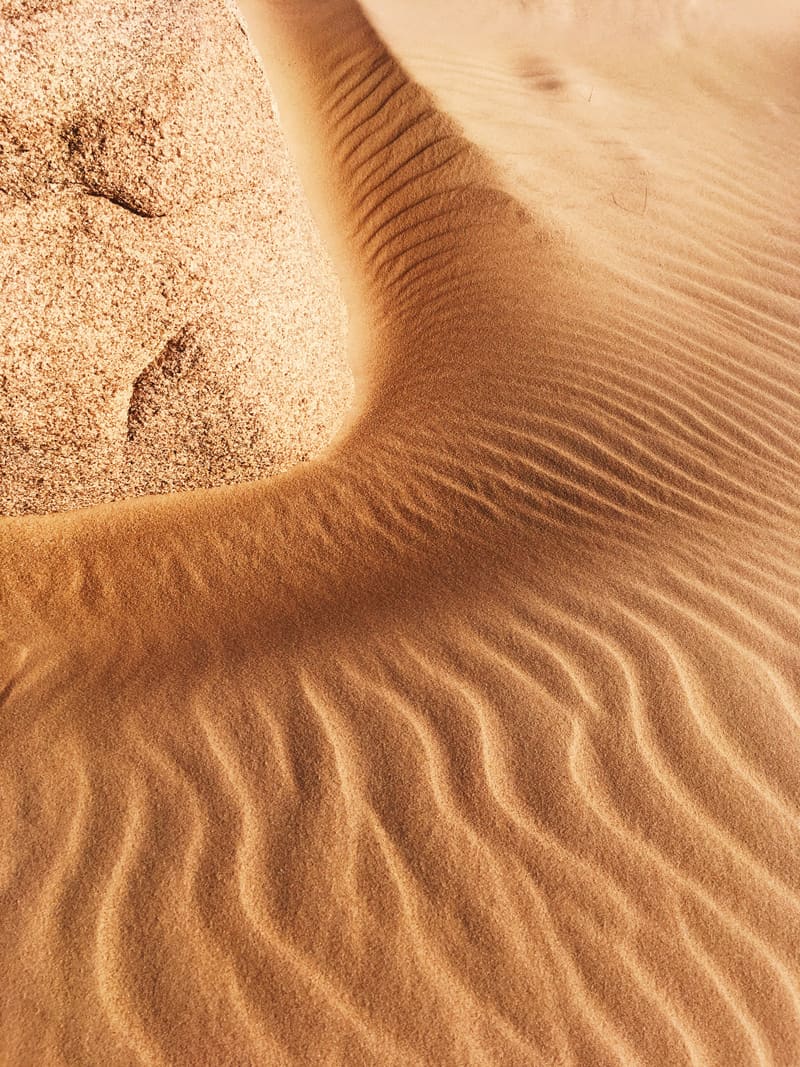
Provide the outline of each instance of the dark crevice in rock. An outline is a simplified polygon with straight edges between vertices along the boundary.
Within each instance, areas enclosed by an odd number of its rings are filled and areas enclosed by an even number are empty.
[[[168,218],[187,214],[199,207],[207,205],[229,202],[249,194],[251,190],[245,187],[236,187],[204,197],[199,197],[190,201],[185,205],[167,212],[154,212],[138,207],[121,197],[108,194],[87,188],[82,182],[49,182],[47,187],[41,186],[19,187],[15,188],[0,185],[0,194],[29,203],[54,192],[61,192],[77,190],[87,196],[105,200],[139,217],[150,219]],[[254,206],[251,213],[253,218],[271,218],[269,210],[265,208],[260,214]]]
[[[197,362],[198,353],[192,350],[194,328],[192,323],[186,325],[168,341],[158,354],[144,369],[134,381],[128,406],[126,438],[128,442],[134,442],[157,402],[157,384],[167,379],[179,378],[188,365]]]
[[[163,218],[167,216],[166,212],[158,213],[144,210],[135,206],[119,197],[84,188],[85,193],[89,196],[103,199],[137,216],[150,219]]]

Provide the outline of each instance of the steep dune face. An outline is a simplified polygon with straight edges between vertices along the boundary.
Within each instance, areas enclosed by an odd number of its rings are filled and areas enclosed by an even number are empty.
[[[786,180],[798,149],[785,113],[772,126],[714,97],[693,128],[679,99],[673,144],[649,91],[594,60],[619,110],[586,120],[640,145],[654,184],[641,214],[604,200],[580,230],[568,221],[592,193],[579,168],[569,170],[558,207],[547,163],[563,145],[587,163],[573,111],[542,119],[542,74],[480,61],[485,86],[542,145],[539,168],[517,183],[489,117],[471,106],[482,84],[450,64],[433,83],[440,100],[461,81],[461,102],[450,106],[494,156],[492,164],[388,53],[355,7],[336,0],[305,14],[292,5],[251,2],[246,9],[350,302],[360,401],[347,432],[323,458],[272,481],[0,523],[3,730],[3,954],[12,978],[3,994],[5,1058],[12,1063],[649,1064],[795,1064],[800,1058],[800,653],[797,220]],[[652,85],[689,59],[661,50]],[[773,100],[778,70],[765,60],[760,84]],[[566,50],[535,69],[563,71],[574,62]],[[408,46],[409,65],[425,68],[426,56]],[[608,192],[602,151],[594,184]]]

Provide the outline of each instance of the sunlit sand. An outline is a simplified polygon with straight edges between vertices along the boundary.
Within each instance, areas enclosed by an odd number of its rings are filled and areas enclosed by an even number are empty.
[[[0,693],[2,697],[2,1054],[8,1064],[285,1065],[781,1065],[800,1063],[800,420],[799,25],[789,6],[638,5],[633,19],[623,5],[415,4],[243,0],[241,7],[349,311],[348,355],[357,387],[346,420],[322,454],[273,478],[0,520]]]

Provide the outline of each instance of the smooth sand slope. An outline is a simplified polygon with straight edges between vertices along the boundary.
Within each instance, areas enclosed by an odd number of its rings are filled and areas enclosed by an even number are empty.
[[[631,63],[635,25],[593,36],[577,10],[538,38],[531,8],[494,31],[475,23],[475,52],[447,57],[387,6],[372,14],[436,99],[412,82],[349,0],[300,5],[250,0],[245,5],[320,225],[342,277],[352,316],[351,351],[361,394],[349,427],[325,456],[274,480],[0,523],[2,666],[2,1059],[9,1064],[284,1065],[796,1065],[800,1060],[800,491],[800,383],[797,40],[779,20],[760,38],[731,16],[726,35],[705,41],[680,8]],[[449,108],[490,155],[480,153],[434,100]],[[521,68],[518,45],[536,39]]]

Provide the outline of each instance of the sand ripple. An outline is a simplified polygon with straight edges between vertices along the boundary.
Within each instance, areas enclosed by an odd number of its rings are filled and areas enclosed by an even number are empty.
[[[524,185],[517,195],[350,11],[323,50],[307,27],[273,26],[277,46],[299,57],[277,86],[320,144],[354,316],[353,353],[363,396],[348,431],[322,459],[273,481],[0,523],[0,698],[3,734],[0,899],[4,970],[0,1059],[10,1064],[318,1064],[795,1066],[800,1060],[800,564],[797,228],[785,201],[767,192],[768,165],[749,150],[740,167],[710,121],[691,160],[675,152],[655,169],[646,222],[611,224],[599,210],[574,241]],[[558,62],[483,76],[504,99],[553,96],[569,85],[570,58]]]

